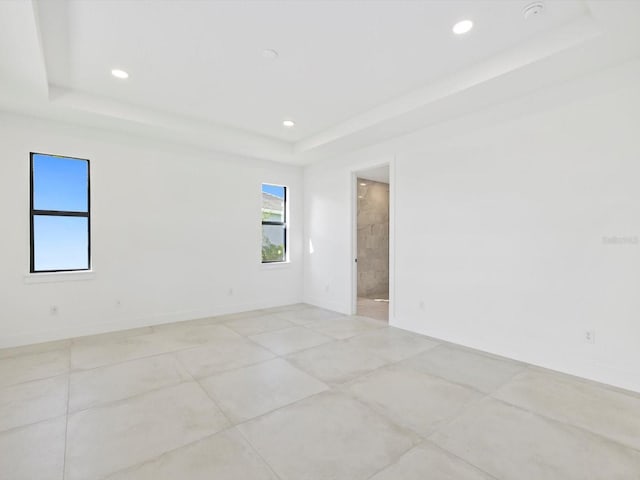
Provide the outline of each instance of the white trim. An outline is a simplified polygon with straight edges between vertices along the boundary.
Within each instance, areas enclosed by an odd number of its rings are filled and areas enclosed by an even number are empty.
[[[288,260],[287,261],[277,262],[266,262],[268,263],[261,262],[261,268],[267,270],[274,269],[291,268],[292,266],[292,262]]]
[[[88,270],[84,271],[58,272],[29,273],[24,276],[24,284],[54,283],[76,281],[83,281],[94,280],[96,277],[96,272],[92,270]]]
[[[316,298],[306,298],[303,303],[316,307],[340,313],[347,315],[351,315],[350,311],[344,308],[343,302],[336,302],[324,300],[320,300]]]
[[[303,299],[297,298],[292,298],[288,301],[275,303],[271,302],[249,303],[229,305],[196,310],[187,310],[164,313],[157,313],[140,317],[132,317],[110,322],[106,322],[90,325],[78,325],[56,329],[34,331],[10,336],[0,337],[0,349],[17,347],[46,342],[62,340],[86,336],[165,324],[219,316],[242,312],[258,310],[301,303]]]
[[[396,243],[395,239],[396,225],[396,186],[395,182],[396,174],[396,158],[394,157],[389,163],[389,300],[388,319],[389,325],[395,325],[396,311]]]
[[[395,197],[396,193],[395,184],[395,156],[385,161],[377,161],[366,164],[358,164],[350,169],[351,189],[351,283],[351,292],[350,313],[354,316],[357,312],[357,262],[354,261],[357,257],[357,198],[358,200],[357,184],[358,172],[368,169],[377,167],[388,166],[389,170],[389,325],[395,325],[395,205]]]

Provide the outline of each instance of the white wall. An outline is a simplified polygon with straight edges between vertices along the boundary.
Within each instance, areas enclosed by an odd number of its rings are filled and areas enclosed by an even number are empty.
[[[538,95],[540,105],[552,98],[551,108],[537,106],[524,115],[522,109],[504,106],[435,130],[431,128],[363,151],[308,167],[305,172],[305,241],[313,243],[313,253],[305,252],[305,301],[346,312],[351,308],[352,227],[351,222],[351,172],[369,163],[392,162],[392,208],[395,213],[395,288],[392,292],[392,325],[561,371],[640,391],[640,244],[605,245],[603,236],[640,237],[640,87],[618,88],[630,80],[611,71],[608,76],[592,79],[602,90],[587,89],[583,81]],[[595,330],[595,345],[584,342],[585,330]],[[573,91],[582,89],[583,93],[569,102]],[[535,105],[535,98],[517,105]]]
[[[302,300],[302,172],[300,168],[189,149],[149,140],[3,114],[0,118],[0,210],[2,217],[0,245],[0,347],[10,346],[94,333],[298,302]],[[89,158],[91,163],[93,277],[79,281],[31,282],[29,274],[29,155],[31,151]],[[262,182],[289,185],[291,264],[284,266],[261,266],[260,204]],[[50,315],[52,305],[58,306],[58,315]]]

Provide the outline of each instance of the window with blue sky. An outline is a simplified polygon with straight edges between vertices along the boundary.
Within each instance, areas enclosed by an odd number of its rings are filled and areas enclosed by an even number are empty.
[[[31,273],[85,270],[90,269],[89,160],[34,153],[31,156]]]
[[[281,262],[286,261],[286,215],[287,187],[268,184],[262,184],[262,262],[266,263]]]

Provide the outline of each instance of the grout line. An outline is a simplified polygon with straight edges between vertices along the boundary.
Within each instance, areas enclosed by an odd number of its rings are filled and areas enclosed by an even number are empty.
[[[24,355],[34,355],[57,352],[63,350],[68,352],[67,365],[67,395],[65,435],[63,466],[63,477],[66,477],[66,468],[70,399],[70,381],[72,373],[88,372],[117,365],[121,365],[131,362],[167,355],[172,356],[183,368],[192,381],[196,383],[212,401],[229,423],[229,427],[209,436],[213,436],[226,430],[235,428],[243,424],[257,419],[274,412],[291,406],[297,403],[327,392],[335,392],[343,394],[366,405],[377,413],[385,418],[393,424],[414,433],[412,429],[405,427],[383,413],[375,409],[370,405],[354,396],[347,389],[355,382],[371,376],[380,371],[400,364],[443,345],[468,351],[481,355],[485,352],[426,336],[413,332],[406,332],[411,336],[427,339],[435,343],[434,345],[399,360],[389,362],[363,374],[344,382],[336,383],[331,383],[319,378],[294,364],[293,366],[319,381],[328,386],[330,390],[317,393],[280,407],[242,422],[234,424],[220,407],[215,399],[204,388],[200,382],[209,376],[198,378],[194,377],[177,357],[179,353],[215,345],[215,340],[206,343],[188,346],[140,357],[133,358],[120,362],[110,363],[86,369],[71,370],[71,350],[74,344],[64,347],[47,351],[30,353]],[[485,354],[489,358],[514,362],[525,366],[513,374],[505,381],[489,392],[481,392],[475,387],[457,382],[445,377],[429,372],[421,372],[454,384],[480,392],[482,396],[468,402],[459,411],[446,420],[439,424],[426,436],[416,435],[424,441],[436,446],[440,449],[474,467],[479,468],[433,441],[432,436],[456,420],[466,411],[488,398],[553,423],[560,424],[586,433],[590,436],[618,445],[623,448],[635,451],[640,451],[640,449],[627,445],[616,440],[578,425],[539,413],[501,399],[494,396],[500,390],[520,375],[530,369],[542,370],[551,375],[568,375],[534,366],[525,362],[521,362],[489,354]],[[382,326],[384,327],[365,330],[345,339],[337,339],[331,336],[328,342],[292,352],[283,354],[273,353],[275,357],[212,374],[213,375],[220,373],[237,370],[278,358],[286,360],[291,356],[309,350],[329,345],[334,342],[347,343],[354,338],[384,329],[391,326]],[[174,387],[188,381],[184,379],[177,383],[160,387],[121,399],[90,407],[73,413],[74,414],[94,408],[100,408],[170,387]],[[606,391],[612,391],[628,395],[625,391],[620,391],[604,384],[577,377],[570,376],[571,380],[596,386]],[[193,327],[205,327],[209,325],[221,325],[237,333],[243,339],[269,351],[266,347],[257,343],[247,336],[240,334],[221,321],[217,322],[194,324]],[[305,324],[296,324],[292,322],[292,326],[260,333],[268,333],[277,331],[287,328],[302,327],[321,335],[311,327],[319,322],[333,320],[328,318]],[[10,387],[17,385],[54,378],[66,373],[30,380],[15,384],[3,386],[2,388]],[[58,416],[13,428],[5,431],[22,428],[39,423],[52,420]],[[397,463],[410,449],[393,462],[384,467],[381,471]],[[139,335],[112,339],[116,341],[134,338]],[[271,470],[269,463],[256,451],[258,455]],[[254,450],[253,446],[241,431],[237,429]],[[157,331],[152,333],[172,333],[165,330]],[[184,323],[187,328],[190,321],[177,323]],[[283,312],[273,312],[272,316]],[[204,437],[192,443],[200,441],[208,437]],[[9,358],[16,358],[22,355],[17,355]],[[102,345],[98,341],[95,346]],[[333,317],[334,320],[342,317]],[[173,450],[185,447],[181,446]],[[142,463],[148,463],[151,459]],[[230,319],[227,323],[234,321]],[[293,312],[297,310],[289,310]],[[225,341],[229,339],[221,339]]]
[[[463,414],[467,410],[482,402],[488,398],[494,398],[490,395],[494,392],[482,392],[475,390],[481,394],[480,396],[465,403],[462,408],[450,417],[440,423],[424,438],[429,440],[434,443],[431,437],[442,430],[445,427],[451,424]],[[513,380],[516,376],[520,375],[523,371],[518,371],[508,377],[510,378],[495,390],[500,388]]]
[[[464,413],[463,411],[473,407],[478,404],[488,399],[499,402],[503,404],[547,421],[551,423],[556,423],[567,427],[576,429],[591,436],[599,438],[607,442],[611,442],[620,447],[634,451],[640,452],[640,448],[629,445],[600,433],[596,432],[575,424],[542,414],[494,396],[500,390],[519,376],[525,373],[527,369],[534,366],[525,363],[525,368],[511,375],[508,380],[492,391],[484,394],[482,396],[467,403],[460,412],[439,425],[430,433],[424,438],[434,443],[431,437],[442,430],[443,428],[452,423]],[[438,444],[441,448],[445,448]]]
[[[0,431],[0,436],[11,433],[43,423],[50,422],[66,417],[66,413],[61,413],[61,414],[44,419],[11,427],[4,430]]]
[[[14,383],[6,385],[0,386],[0,392],[6,389],[22,386],[28,384],[47,380],[51,380],[55,378],[70,374],[70,371],[64,371],[56,374],[44,377],[21,381],[17,383]]]
[[[138,398],[148,394],[154,393],[169,388],[177,387],[177,386],[191,382],[191,380],[186,379],[182,379],[175,383],[164,385],[130,395],[126,397],[111,400],[90,406],[74,411],[69,414],[71,416],[87,411],[100,409],[111,406]]]
[[[274,475],[277,480],[280,480],[281,478],[276,472],[274,468],[262,455],[257,449],[250,441],[241,429],[236,426],[233,427],[245,441],[250,448],[263,462],[270,472]]]
[[[217,401],[213,397],[195,377],[187,370],[186,366],[182,363],[180,359],[176,358],[176,360],[180,366],[184,369],[187,374],[191,379],[191,381],[195,382],[202,391],[206,396],[206,397],[210,399],[214,405],[223,416],[229,425],[233,426],[234,424],[229,417],[220,406]]]
[[[271,466],[249,441],[245,436],[241,430],[237,427],[241,423],[234,423],[231,419],[221,407],[212,394],[209,393],[200,382],[199,380],[194,377],[187,370],[187,372],[205,394],[213,403],[219,411],[220,411],[227,421],[229,426],[226,430],[235,429],[246,442],[247,444],[262,461],[272,474],[278,479],[280,478]],[[186,368],[178,358],[178,362],[186,369]],[[215,435],[222,432],[217,432],[211,436]]]
[[[181,449],[189,447],[213,437],[230,431],[235,428],[232,426],[228,426],[214,433],[205,436],[180,446],[173,448],[153,457],[152,457],[141,462],[109,473],[100,480],[108,480],[114,476],[127,471],[139,468],[145,465],[153,462]]]
[[[604,434],[590,430],[583,426],[572,423],[568,421],[546,415],[526,408],[494,396],[490,393],[487,397],[495,401],[542,419],[548,422],[562,425],[569,428],[576,429],[591,436],[597,437],[607,442],[615,444],[619,447],[640,453],[640,447],[636,447],[622,442],[622,441],[612,438]]]
[[[450,456],[471,467],[475,470],[482,473],[491,479],[496,480],[500,480],[499,478],[492,474],[484,470],[478,466],[450,451],[446,449],[442,446],[436,443],[431,440],[425,439],[423,443],[432,446]]]
[[[251,418],[242,421],[235,424],[234,427],[239,427],[248,423],[255,421],[264,417],[271,414],[292,406],[296,404],[327,393],[342,393],[336,390],[335,390],[329,385],[326,386],[330,387],[326,390],[320,391],[285,405],[283,405],[274,409]]]
[[[370,480],[379,474],[396,465],[406,456],[412,451],[417,448],[419,448],[423,445],[429,444],[430,446],[442,451],[446,455],[453,458],[476,471],[483,474],[485,476],[490,480],[501,480],[493,475],[481,469],[477,466],[447,450],[430,440],[424,439],[398,457],[397,459],[373,473],[365,480]]]

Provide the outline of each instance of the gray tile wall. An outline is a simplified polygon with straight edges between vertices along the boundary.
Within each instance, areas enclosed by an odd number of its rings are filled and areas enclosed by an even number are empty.
[[[358,178],[358,213],[357,217],[358,239],[358,296],[370,298],[388,298],[389,284],[389,184],[375,182]],[[361,186],[363,182],[367,186]]]

